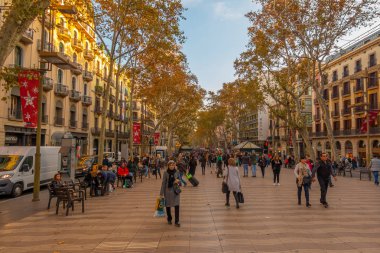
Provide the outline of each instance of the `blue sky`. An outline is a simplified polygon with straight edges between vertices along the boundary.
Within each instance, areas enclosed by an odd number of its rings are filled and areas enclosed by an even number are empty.
[[[184,31],[187,38],[183,51],[187,56],[191,71],[198,77],[200,85],[207,90],[211,90],[216,91],[222,88],[222,84],[234,80],[234,73],[233,62],[245,48],[248,41],[247,30],[249,24],[248,20],[244,15],[255,8],[255,4],[250,0],[183,0],[183,4],[188,9],[185,13],[186,20],[181,23],[182,30]]]

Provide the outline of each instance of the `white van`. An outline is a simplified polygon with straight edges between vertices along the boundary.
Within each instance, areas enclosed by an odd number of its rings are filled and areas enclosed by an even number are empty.
[[[36,147],[14,146],[4,147],[0,147],[0,195],[8,195],[10,194],[14,197],[20,196],[24,190],[33,188],[34,183],[35,157]],[[41,186],[47,184],[52,180],[54,176],[60,169],[60,163],[61,159],[59,153],[60,147],[45,147],[41,147],[41,159],[40,182]]]

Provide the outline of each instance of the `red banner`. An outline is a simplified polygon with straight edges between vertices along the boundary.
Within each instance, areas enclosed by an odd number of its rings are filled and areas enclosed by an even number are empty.
[[[369,111],[369,124],[370,126],[374,124],[376,120],[379,113],[379,110],[373,110]],[[362,134],[367,132],[367,116],[365,116],[365,117],[360,130]]]
[[[133,126],[133,140],[134,144],[141,144],[141,127],[140,123],[134,123]]]
[[[160,133],[154,133],[154,143],[156,146],[159,145],[160,135]]]
[[[37,128],[38,112],[38,97],[40,74],[38,71],[27,70],[19,73],[18,76],[18,82],[20,86],[20,96],[22,105],[22,109],[23,119],[26,127],[31,128]]]

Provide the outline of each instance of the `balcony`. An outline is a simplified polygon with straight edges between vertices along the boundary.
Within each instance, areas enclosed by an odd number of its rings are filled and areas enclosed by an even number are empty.
[[[102,108],[99,106],[95,106],[94,112],[99,115],[102,114]]]
[[[351,94],[350,89],[343,89],[342,92],[342,96],[346,96]]]
[[[92,97],[83,95],[82,98],[82,105],[87,106],[93,105],[92,104]]]
[[[314,121],[320,121],[321,119],[321,115],[317,115],[319,114],[315,115],[314,116]]]
[[[20,108],[20,110],[14,109],[10,109],[9,107],[8,112],[8,119],[11,120],[21,121],[23,120],[22,116],[22,112]]]
[[[332,111],[331,113],[331,117],[336,118],[340,116],[339,110],[335,111]]]
[[[52,26],[51,16],[49,14],[45,14],[45,27],[50,29]],[[41,23],[43,23],[43,19],[41,14],[38,18]]]
[[[40,58],[44,60],[57,66],[62,69],[71,69],[72,67],[69,56],[56,50],[56,49],[53,44],[46,42],[45,42],[43,46],[41,40],[37,40],[37,48],[39,52]]]
[[[56,95],[64,98],[65,97],[69,95],[69,91],[67,86],[60,84],[56,84],[55,89],[54,91]]]
[[[341,112],[342,116],[350,116],[351,114],[351,108],[344,108],[346,109],[342,109]]]
[[[327,132],[315,132],[311,134],[313,135],[311,136],[316,137],[323,137],[327,136]]]
[[[83,71],[83,69],[82,65],[76,62],[72,62],[71,64],[72,66],[71,70],[73,74],[77,75],[81,75]]]
[[[81,100],[81,96],[79,91],[74,90],[70,90],[69,97],[70,100],[74,102],[79,102]]]
[[[22,34],[22,37],[20,38],[20,42],[26,45],[32,44],[33,43],[34,31],[33,29],[29,28]]]
[[[86,70],[83,72],[83,79],[84,81],[88,81],[89,82],[93,80],[93,74],[90,72]]]
[[[356,106],[358,107],[354,107],[354,112],[355,114],[364,113],[365,109],[364,111],[364,106]]]
[[[58,117],[56,117],[54,123],[55,126],[63,126],[64,124],[64,118]]]
[[[71,44],[73,49],[78,52],[82,52],[83,51],[83,47],[82,43],[78,38],[74,38],[73,40],[72,38]]]
[[[89,61],[91,61],[95,58],[94,53],[92,50],[86,49],[84,52],[84,58]]]
[[[44,77],[43,82],[43,90],[46,92],[50,91],[54,88],[53,79],[46,77]]]
[[[88,130],[89,125],[88,122],[82,122],[82,130]]]
[[[49,123],[48,120],[48,115],[43,115],[42,118],[42,123],[44,124],[48,124]]]
[[[97,127],[93,127],[95,128],[91,128],[91,134],[94,136],[99,136],[100,134],[100,129]]]
[[[95,94],[98,96],[103,96],[103,87],[101,86],[97,86],[99,85],[95,86]]]
[[[77,128],[77,121],[73,120],[70,120],[70,122],[69,127],[72,128]]]
[[[61,39],[66,42],[70,42],[71,38],[71,35],[69,29],[64,27],[58,27],[57,32],[57,36]]]
[[[105,136],[111,138],[113,138],[115,134],[113,130],[106,130]]]

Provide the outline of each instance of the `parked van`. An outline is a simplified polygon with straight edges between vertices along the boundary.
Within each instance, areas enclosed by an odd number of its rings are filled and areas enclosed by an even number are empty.
[[[6,147],[0,147],[0,195],[11,195],[14,197],[20,196],[24,190],[33,188],[34,183],[35,161],[35,157],[36,147],[14,146],[8,146]],[[59,153],[60,147],[41,147],[41,159],[40,180],[40,184],[43,185],[47,184],[52,180],[54,176],[60,169],[60,163],[61,159]]]

